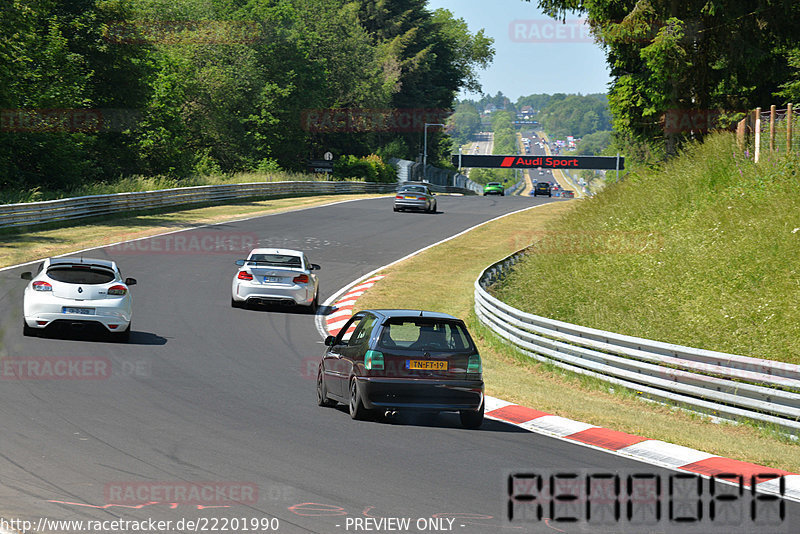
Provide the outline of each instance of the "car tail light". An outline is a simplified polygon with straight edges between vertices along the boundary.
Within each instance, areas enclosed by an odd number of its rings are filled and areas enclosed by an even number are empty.
[[[253,275],[251,274],[246,271],[240,271],[238,274],[238,279],[243,280],[253,280]]]
[[[394,198],[399,199],[403,199],[403,196],[401,195],[396,195],[396,197]]]
[[[293,282],[296,283],[308,283],[309,279],[308,275],[304,274],[297,276],[293,278]]]
[[[474,354],[469,356],[467,367],[467,373],[482,373],[482,367],[481,360],[479,354]]]
[[[52,286],[48,282],[40,281],[35,281],[37,282],[33,282],[32,286],[35,291],[52,291]]]
[[[126,294],[127,293],[127,289],[125,286],[121,285],[116,285],[111,287],[107,290],[108,295],[118,296],[122,296]]]
[[[368,350],[365,354],[364,364],[366,369],[371,370],[384,370],[384,356],[381,352],[372,350]]]

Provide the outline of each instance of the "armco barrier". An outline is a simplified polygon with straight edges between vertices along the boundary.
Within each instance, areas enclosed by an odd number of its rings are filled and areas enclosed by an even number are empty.
[[[397,184],[337,181],[339,182],[288,181],[284,182],[266,182],[188,187],[151,191],[88,196],[38,202],[0,205],[0,228],[18,227],[64,220],[71,220],[120,212],[151,209],[188,204],[218,202],[245,198],[308,195],[375,193],[388,193],[396,190]],[[435,192],[474,194],[470,189],[445,186],[431,186]]]
[[[800,436],[800,365],[772,361],[670,344],[579,326],[526,313],[504,303],[490,294],[487,289],[496,282],[525,254],[524,249],[485,269],[475,283],[475,311],[482,323],[528,356],[580,374],[588,375],[634,390],[651,399],[677,405],[720,418],[756,421],[779,427],[783,432]]]

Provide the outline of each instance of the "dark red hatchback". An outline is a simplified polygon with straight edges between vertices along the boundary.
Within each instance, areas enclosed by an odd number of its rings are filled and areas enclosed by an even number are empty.
[[[351,418],[362,419],[378,411],[420,411],[433,412],[452,411],[459,412],[462,424],[465,428],[477,428],[482,425],[484,414],[484,388],[481,359],[463,321],[447,314],[416,310],[363,310],[352,317],[336,336],[328,336],[325,341],[327,348],[319,367],[317,379],[317,398],[319,406],[334,406],[337,401],[348,404]]]

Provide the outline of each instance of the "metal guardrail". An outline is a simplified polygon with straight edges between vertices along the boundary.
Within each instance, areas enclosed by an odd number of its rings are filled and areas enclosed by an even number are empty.
[[[104,215],[121,212],[151,209],[189,204],[216,202],[246,198],[303,195],[375,193],[390,193],[396,189],[397,184],[334,181],[328,182],[288,181],[284,182],[263,182],[221,185],[200,186],[139,192],[87,196],[48,201],[0,205],[0,228],[18,227]],[[470,194],[471,190],[455,187],[433,186],[435,192],[454,192]]]
[[[506,196],[512,195],[516,190],[522,187],[524,187],[524,180],[520,180],[513,185],[505,189],[504,194]]]
[[[471,180],[465,175],[451,170],[438,168],[430,165],[424,168],[422,164],[412,161],[395,158],[391,158],[388,162],[397,169],[398,181],[426,181],[432,185],[456,187],[471,190],[477,194],[481,194],[483,189],[482,186]]]
[[[750,420],[777,426],[781,431],[800,436],[800,365],[785,363],[682,346],[593,329],[526,313],[504,303],[490,294],[487,289],[500,280],[526,251],[522,250],[492,265],[483,271],[475,283],[475,311],[481,322],[525,354],[539,361],[548,362],[558,367],[632,389],[653,400],[673,404],[713,416],[733,420]]]

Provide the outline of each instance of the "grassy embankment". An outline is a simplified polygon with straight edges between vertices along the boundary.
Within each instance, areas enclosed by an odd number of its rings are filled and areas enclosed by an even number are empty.
[[[468,318],[483,355],[488,394],[562,416],[763,465],[800,472],[800,445],[782,436],[747,425],[716,424],[697,415],[640,400],[635,393],[530,361],[506,346],[476,321],[472,307],[473,281],[485,266],[543,236],[548,240],[542,254],[531,255],[496,293],[505,301],[526,311],[583,325],[680,344],[796,363],[800,362],[800,278],[797,265],[800,249],[800,190],[797,186],[798,157],[754,164],[737,151],[731,135],[710,136],[705,145],[692,147],[658,172],[634,172],[593,199],[555,203],[504,218],[437,247],[384,271],[387,276],[359,300],[358,307],[402,307],[435,309]],[[459,266],[443,278],[441,265]],[[425,292],[413,281],[426,280]]]

